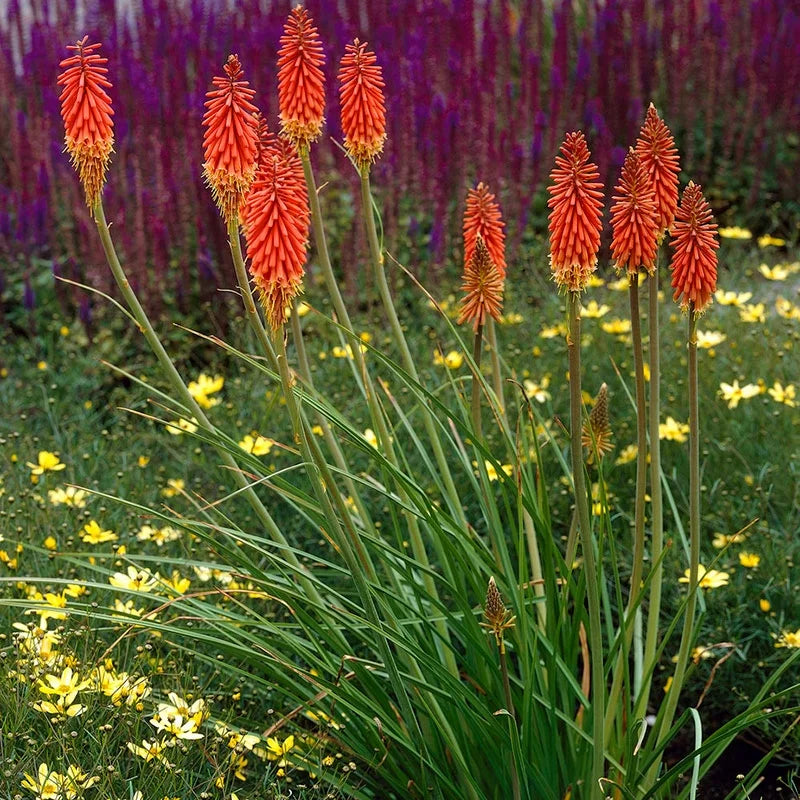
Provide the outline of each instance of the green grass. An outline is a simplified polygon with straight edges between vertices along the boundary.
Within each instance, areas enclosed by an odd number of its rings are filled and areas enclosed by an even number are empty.
[[[230,490],[213,451],[191,436],[172,436],[149,417],[176,420],[155,394],[163,385],[142,340],[112,307],[104,310],[95,340],[89,342],[76,322],[52,313],[53,303],[31,312],[35,337],[8,336],[2,341],[0,531],[6,563],[0,563],[0,657],[0,795],[25,795],[20,782],[43,762],[62,773],[73,763],[100,780],[86,796],[129,798],[139,789],[145,797],[286,797],[363,796],[362,770],[380,771],[380,765],[353,762],[337,748],[336,725],[348,723],[344,710],[320,703],[331,724],[288,705],[265,681],[237,671],[236,652],[180,650],[170,636],[143,633],[112,613],[114,597],[148,610],[160,607],[169,592],[121,596],[106,589],[107,575],[135,563],[167,576],[175,569],[192,581],[188,592],[215,590],[222,615],[234,615],[247,579],[225,573],[226,550],[189,529],[161,547],[136,537],[143,525],[164,526],[141,509],[165,507],[170,515],[202,517],[206,503],[226,496]],[[795,589],[800,558],[798,484],[800,414],[763,392],[731,409],[720,395],[720,383],[789,384],[797,380],[800,321],[776,313],[778,294],[798,304],[799,270],[782,282],[768,281],[757,270],[761,263],[791,262],[797,255],[725,240],[721,252],[721,289],[753,292],[751,303],[764,302],[765,323],[742,322],[739,308],[714,304],[698,328],[723,333],[726,340],[701,352],[703,563],[729,573],[729,585],[706,591],[699,643],[713,655],[693,666],[685,697],[696,700],[711,680],[702,708],[711,730],[748,702],[789,651],[774,646],[779,635],[800,628],[800,604]],[[602,324],[627,317],[627,295],[604,286],[589,290],[584,301],[609,306],[601,318],[583,318],[584,388],[594,394],[605,381],[611,392],[611,420],[616,448],[604,461],[621,583],[627,580],[635,462],[615,463],[624,449],[635,442],[635,417],[630,399],[633,365],[626,337],[604,331]],[[72,615],[48,623],[63,630],[52,672],[58,673],[72,660],[83,673],[110,657],[116,670],[147,679],[151,694],[130,705],[88,688],[78,694],[83,713],[62,723],[32,706],[45,698],[15,639],[12,624],[36,621],[28,591],[60,592],[65,581],[90,582],[89,594],[68,601]],[[567,452],[568,389],[563,335],[542,336],[565,321],[561,299],[542,281],[516,282],[510,267],[505,324],[498,327],[499,347],[520,383],[533,380],[545,393],[533,401],[563,453]],[[296,461],[296,450],[278,386],[234,360],[222,360],[218,346],[163,324],[184,376],[224,374],[220,403],[208,411],[214,424],[240,438],[254,430],[276,442],[259,461],[276,474]],[[451,381],[469,383],[466,363],[454,370],[435,363],[434,353],[456,347],[435,310],[424,305],[417,291],[398,278],[401,317],[423,379],[446,399]],[[687,512],[685,446],[665,439],[661,452],[667,488],[665,620],[680,606]],[[190,740],[166,753],[175,770],[137,757],[125,745],[155,736],[149,720],[170,692],[208,702],[211,714],[200,742]],[[335,356],[338,337],[313,311],[302,319],[316,387],[362,431],[371,424],[349,401],[351,360]],[[684,320],[667,296],[662,304],[662,416],[686,422]],[[246,750],[215,730],[214,720],[260,734],[273,728],[280,741],[294,733],[297,742],[281,777],[277,763]],[[299,514],[283,501],[271,499],[270,511],[291,543],[326,558],[330,550],[311,517]],[[554,537],[565,543],[571,519],[571,492],[559,474],[552,446],[544,450]],[[112,497],[90,496],[84,509],[51,505],[47,492],[73,483]],[[358,316],[355,329],[370,333],[372,347],[393,350],[380,313]],[[47,473],[34,485],[27,465],[41,451],[57,452],[67,469]],[[289,611],[259,594],[250,598],[256,614],[279,626]],[[118,535],[118,541],[87,546],[78,533],[91,519]],[[254,523],[249,507],[238,497],[222,506],[242,530]],[[786,720],[762,724],[756,732],[769,747],[778,739]],[[392,505],[373,492],[375,518],[391,530]],[[747,541],[716,549],[713,538],[745,529]],[[240,323],[232,326],[235,344],[248,352],[258,352]],[[677,643],[670,642],[654,682],[664,684]],[[216,564],[224,571],[205,583],[191,565]],[[327,306],[320,286],[311,285],[306,298],[312,306]],[[745,568],[738,559],[743,550],[761,556],[757,568]],[[245,782],[233,775],[236,757],[248,758]],[[375,469],[369,454],[359,455],[354,471]],[[153,392],[102,362],[109,361],[153,387]],[[184,480],[184,491],[166,497],[170,478]],[[186,322],[203,333],[203,319]],[[170,619],[168,608],[159,611],[159,621]]]

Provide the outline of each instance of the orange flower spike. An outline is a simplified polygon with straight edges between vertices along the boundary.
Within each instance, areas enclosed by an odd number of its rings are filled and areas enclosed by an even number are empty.
[[[320,136],[324,120],[324,110],[325,100],[323,67],[325,59],[318,32],[306,10],[298,5],[291,12],[285,26],[278,55],[278,82],[280,117],[282,134],[292,141],[299,151],[305,149]]]
[[[506,272],[504,223],[494,194],[490,193],[486,185],[482,182],[468,192],[463,222],[464,250],[464,268],[466,269],[472,258],[478,235],[482,238],[495,266],[503,278]]]
[[[627,269],[629,274],[637,274],[641,266],[651,273],[655,270],[658,231],[658,213],[649,175],[638,154],[631,148],[624,161],[619,182],[616,187],[611,210],[611,222],[613,233],[611,248],[616,270]]]
[[[381,69],[373,52],[366,49],[367,44],[355,39],[353,43],[346,46],[346,52],[341,62],[338,78],[342,128],[345,135],[344,146],[349,156],[361,171],[368,169],[373,160],[382,152],[386,136],[384,86]]]
[[[554,183],[547,189],[551,195],[547,205],[552,209],[549,218],[551,272],[558,286],[569,291],[582,291],[596,267],[602,227],[602,184],[598,181],[599,171],[596,165],[588,160],[591,155],[582,132],[568,133],[561,147],[561,155],[556,155],[556,166],[549,176]]]
[[[636,150],[649,175],[653,190],[658,214],[659,244],[672,224],[678,204],[678,175],[680,171],[678,152],[671,133],[651,102],[637,141]]]
[[[63,70],[56,83],[64,88],[60,96],[62,118],[64,122],[66,150],[84,188],[87,205],[92,209],[99,200],[114,143],[111,99],[105,90],[113,86],[106,77],[108,71],[105,65],[107,60],[94,52],[101,44],[87,44],[87,36],[68,48],[76,54],[60,62],[60,66]]]
[[[237,218],[241,207],[255,177],[259,146],[258,123],[255,115],[259,110],[250,102],[255,93],[244,80],[241,65],[236,55],[230,55],[224,67],[225,77],[215,77],[212,82],[215,88],[207,92],[205,106],[207,110],[203,118],[203,124],[206,129],[203,143],[205,156],[204,175],[222,215],[228,224]]]
[[[702,313],[709,304],[716,289],[718,240],[716,235],[717,225],[713,222],[711,209],[703,194],[700,186],[690,182],[684,191],[671,232],[671,242],[674,252],[671,265],[674,300],[679,301],[684,309],[693,303],[696,314]]]
[[[259,292],[271,327],[276,330],[283,324],[291,301],[301,289],[308,240],[309,210],[305,184],[298,181],[296,173],[281,156],[273,151],[261,168],[248,198],[243,215],[243,224],[251,275]]]
[[[502,311],[504,279],[491,256],[482,236],[478,232],[472,255],[464,270],[462,289],[465,293],[461,306],[458,324],[468,321],[472,323],[475,331],[487,321],[488,315],[498,320]]]

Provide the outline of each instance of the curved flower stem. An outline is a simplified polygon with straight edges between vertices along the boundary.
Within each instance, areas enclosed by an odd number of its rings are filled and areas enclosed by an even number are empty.
[[[659,425],[660,421],[660,341],[659,318],[659,264],[656,260],[656,268],[649,278],[649,354],[650,376],[649,415],[649,441],[651,458],[650,469],[650,487],[652,514],[652,535],[651,562],[654,566],[653,576],[651,581],[643,664],[644,682],[636,703],[634,719],[642,717],[646,712],[657,648],[662,590],[663,570],[661,559],[663,548],[663,498],[662,493]]]
[[[677,662],[672,682],[666,696],[663,714],[657,732],[656,750],[666,738],[671,727],[688,665],[691,648],[695,635],[695,616],[699,589],[700,535],[700,478],[699,455],[699,417],[696,320],[694,303],[690,302],[688,315],[688,346],[689,432],[689,488],[690,510],[689,516],[690,554],[688,596]],[[652,786],[657,776],[658,762],[656,762],[647,777],[645,788]]]
[[[580,328],[580,292],[570,291],[567,295],[569,327],[568,341],[569,363],[571,450],[572,467],[579,533],[581,538],[588,605],[591,682],[592,689],[591,702],[593,729],[592,746],[593,750],[591,779],[587,791],[587,798],[594,800],[601,797],[600,780],[604,774],[604,729],[605,679],[598,576],[584,474],[583,449],[581,440],[583,407],[581,389]]]
[[[511,718],[508,723],[511,725],[516,725],[515,712],[511,692],[506,653],[505,640],[501,637],[498,642],[501,673],[507,710]],[[521,800],[521,794],[519,778],[517,771],[516,760],[512,751],[511,758],[511,766],[512,792],[514,800]]]
[[[212,425],[189,391],[162,344],[130,284],[119,261],[105,216],[102,201],[98,201],[93,210],[95,220],[108,263],[117,284],[129,308],[146,340],[153,351],[169,382],[183,404],[205,429],[212,430]],[[297,572],[304,589],[315,603],[324,604],[321,596],[292,550],[288,542],[232,456],[223,447],[216,447],[218,453],[233,476],[235,482],[251,505],[255,513],[264,526],[270,539],[280,547],[285,559]]]
[[[378,242],[369,177],[369,171],[366,169],[361,172],[361,187],[362,209],[364,216],[375,279],[378,286],[385,312],[389,320],[396,344],[400,351],[404,368],[415,382],[420,383],[419,375],[396,312],[386,278],[383,255]],[[462,526],[466,528],[467,523],[459,496],[453,480],[448,461],[443,450],[439,436],[428,408],[422,403],[421,408],[422,421],[450,502],[451,511]]]

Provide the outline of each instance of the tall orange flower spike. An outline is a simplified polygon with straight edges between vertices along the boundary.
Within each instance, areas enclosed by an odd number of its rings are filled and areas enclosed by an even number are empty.
[[[678,204],[678,176],[680,169],[678,154],[671,132],[659,115],[654,105],[651,103],[646,114],[646,118],[637,140],[636,151],[648,172],[654,193],[658,213],[659,243],[663,240],[665,234],[672,225]]]
[[[365,170],[382,151],[386,137],[384,87],[381,69],[373,52],[366,49],[368,45],[357,40],[346,46],[346,52],[341,62],[338,78],[342,128],[345,135],[344,146],[349,156],[361,171]]]
[[[611,210],[611,222],[613,233],[611,247],[615,270],[627,269],[629,274],[637,274],[640,266],[652,273],[655,269],[658,231],[658,214],[651,182],[647,170],[635,150],[631,148],[624,161],[619,182],[616,187]]]
[[[283,135],[290,139],[299,150],[305,149],[320,136],[324,120],[324,106],[325,102],[323,66],[325,59],[318,32],[306,10],[298,5],[291,12],[285,26],[278,55],[278,85],[281,129]]]
[[[554,184],[547,188],[551,195],[547,205],[552,209],[549,218],[551,272],[558,286],[569,291],[583,291],[591,274],[596,268],[602,225],[602,184],[598,181],[599,171],[596,165],[588,160],[591,155],[582,132],[568,133],[561,147],[561,155],[556,155],[556,166],[549,176]]]
[[[62,61],[59,66],[64,70],[59,76],[57,83],[64,88],[60,96],[62,118],[65,126],[65,144],[73,166],[77,171],[85,192],[87,205],[92,210],[99,200],[114,143],[111,99],[105,89],[113,87],[106,77],[108,70],[104,65],[107,60],[94,52],[101,44],[86,44],[89,37],[85,37],[67,50],[76,51],[74,55]]]
[[[693,304],[695,313],[699,314],[707,307],[716,288],[718,239],[716,235],[717,225],[713,222],[711,209],[703,194],[700,186],[690,182],[684,191],[671,232],[671,242],[674,252],[671,265],[674,300],[679,301],[684,309]]]
[[[472,258],[478,236],[481,236],[495,266],[503,278],[506,272],[504,224],[502,220],[501,211],[494,194],[490,193],[486,184],[482,182],[468,192],[463,222],[464,250],[464,268],[466,269]]]
[[[462,289],[465,293],[461,306],[458,324],[468,321],[472,323],[475,331],[487,321],[488,315],[498,320],[502,311],[504,279],[493,260],[482,236],[478,232],[472,255],[464,270]]]
[[[250,261],[250,272],[257,287],[271,327],[276,330],[285,322],[290,303],[301,289],[308,239],[310,215],[306,190],[301,174],[299,180],[295,171],[278,152],[272,149],[260,168],[244,209],[243,222],[247,255]]]
[[[214,77],[212,82],[215,88],[207,92],[205,106],[207,110],[203,118],[203,124],[206,128],[203,144],[205,156],[204,175],[222,215],[228,225],[237,218],[244,200],[255,178],[258,149],[258,123],[255,115],[259,110],[250,102],[255,93],[244,80],[241,65],[236,55],[230,55],[224,67],[225,77]]]

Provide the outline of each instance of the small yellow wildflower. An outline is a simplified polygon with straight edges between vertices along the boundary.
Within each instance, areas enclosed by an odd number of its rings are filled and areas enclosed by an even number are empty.
[[[314,435],[318,436],[322,436],[324,435],[324,431],[321,425],[317,424],[313,425],[311,430]]]
[[[565,323],[559,323],[553,326],[543,328],[538,335],[542,338],[547,339],[561,337],[566,337],[568,332]]]
[[[66,337],[70,335],[70,330],[68,326],[64,325],[62,325],[59,330],[59,332],[62,337]]]
[[[247,452],[257,456],[262,456],[268,454],[272,449],[274,442],[269,438],[261,436],[256,430],[249,434],[245,435],[239,443],[239,447]]]
[[[451,350],[446,355],[442,355],[441,351],[438,350],[434,352],[433,361],[436,366],[445,366],[449,369],[457,369],[461,367],[463,363],[464,357],[463,352]]]
[[[197,727],[194,719],[185,719],[180,715],[172,715],[159,713],[149,721],[156,729],[159,733],[168,735],[177,740],[195,740],[202,739],[203,735],[196,730]]]
[[[773,281],[785,281],[788,277],[790,273],[788,267],[781,265],[777,265],[772,268],[765,264],[761,264],[759,267],[759,272],[767,279]]]
[[[800,648],[800,627],[796,632],[787,631],[782,631],[781,635],[777,639],[775,646],[779,648],[783,647],[788,648]]]
[[[781,296],[776,298],[775,307],[778,314],[782,317],[788,319],[800,320],[800,307],[796,306],[792,302]]]
[[[372,447],[377,449],[379,444],[377,437],[373,430],[369,428],[364,431],[364,438]]]
[[[287,766],[286,756],[294,747],[295,741],[293,735],[289,735],[282,743],[277,739],[270,736],[267,740],[267,758],[271,761],[278,761],[277,767],[282,768]]]
[[[587,318],[599,318],[610,312],[610,306],[605,304],[599,305],[596,300],[592,300],[581,310],[581,316]]]
[[[147,570],[139,570],[135,567],[131,565],[127,569],[126,573],[117,572],[108,579],[110,584],[115,587],[131,591],[147,593],[151,591],[156,584],[156,580],[152,574]]]
[[[484,463],[487,474],[487,476],[491,482],[497,481],[499,478],[499,474],[495,467],[488,459]],[[509,477],[513,475],[513,465],[509,464],[503,464],[500,471]]]
[[[715,589],[729,584],[729,573],[712,569],[708,569],[701,564],[698,565],[699,585],[701,589]],[[690,583],[690,569],[686,569],[683,577],[678,578],[680,583]]]
[[[718,331],[705,331],[697,330],[696,334],[698,347],[706,349],[714,348],[726,340],[726,335]]]
[[[638,451],[637,445],[631,444],[622,449],[615,461],[615,465],[624,465],[632,462],[636,460]]]
[[[604,332],[614,335],[623,335],[631,333],[631,323],[629,319],[624,319],[616,318],[609,321],[601,323],[601,327]]]
[[[775,402],[781,403],[791,407],[795,407],[796,390],[794,384],[788,384],[784,387],[780,382],[775,381],[772,388],[767,389],[767,393],[772,397]]]
[[[212,378],[202,372],[198,377],[196,381],[191,381],[188,386],[188,390],[197,403],[204,409],[212,408],[220,403],[220,399],[215,397],[209,397],[220,391],[224,385],[224,377],[218,375]]]
[[[588,279],[587,286],[589,288],[599,288],[605,286],[605,281],[599,277],[595,274],[591,274]]]
[[[22,787],[31,791],[35,794],[38,800],[61,800],[62,796],[62,787],[63,779],[57,772],[51,771],[46,763],[40,763],[36,777],[32,776],[28,773],[24,773],[24,779],[21,784]]]
[[[741,307],[749,301],[752,297],[752,292],[746,292],[738,293],[731,291],[716,290],[715,294],[715,298],[720,305]]]
[[[714,535],[712,546],[717,549],[722,549],[730,545],[743,543],[746,539],[746,536],[742,533],[738,533],[727,535],[719,532]]]
[[[139,455],[137,461],[137,466],[140,468],[144,468],[148,465],[150,461],[150,457],[146,455]]]
[[[740,311],[740,318],[743,322],[752,323],[759,323],[763,324],[765,321],[765,307],[763,303],[759,303],[757,304],[747,304]]]
[[[786,243],[784,239],[779,238],[768,235],[760,236],[757,241],[760,248],[775,247],[783,247]]]
[[[56,550],[58,546],[57,541],[54,536],[49,536],[43,541],[43,546],[48,550],[52,551]]]
[[[669,415],[664,423],[659,424],[659,438],[680,443],[687,441],[689,430],[688,424],[677,421]]]
[[[759,601],[759,606],[760,610],[764,613],[768,613],[771,609],[771,604],[769,600],[765,598],[761,598]]]
[[[46,700],[42,700],[35,703],[33,707],[36,710],[54,717],[72,718],[81,714],[86,710],[86,706],[76,703],[77,692],[73,691],[65,695],[57,697],[54,702]]]
[[[165,544],[180,539],[182,535],[181,531],[171,526],[164,526],[160,528],[156,528],[149,525],[143,525],[137,533],[136,538],[140,541],[150,541],[156,544],[156,546],[161,547]]]
[[[143,739],[141,746],[130,742],[127,743],[127,748],[135,755],[141,758],[146,762],[156,760],[166,765],[169,763],[164,754],[167,747],[164,741],[160,741],[156,740],[152,742]]]
[[[63,489],[59,488],[48,491],[48,498],[52,505],[64,505],[77,508],[84,508],[86,505],[86,500],[89,494],[86,490],[80,489],[73,486],[69,486]]]
[[[166,429],[168,433],[178,436],[184,433],[195,433],[198,427],[197,420],[193,417],[190,421],[182,418],[176,421],[172,421],[166,424]]]
[[[162,489],[162,495],[165,497],[173,497],[183,493],[185,486],[185,482],[181,479],[168,479],[166,487]]]
[[[65,469],[66,465],[60,461],[58,454],[47,451],[39,451],[37,459],[37,463],[27,462],[27,466],[31,469],[31,481],[36,484],[40,476],[49,471],[59,471]]]
[[[94,520],[90,520],[83,528],[80,533],[80,537],[83,542],[94,545],[107,542],[116,541],[118,538],[117,534],[110,530],[103,530],[99,524]]]
[[[39,689],[43,694],[51,695],[66,696],[73,692],[79,692],[91,684],[88,680],[81,680],[78,674],[73,671],[72,667],[69,666],[64,668],[60,675],[52,674],[46,674],[38,681]]]
[[[753,384],[747,384],[743,386],[739,386],[738,380],[734,380],[733,384],[729,384],[724,382],[720,383],[720,392],[724,400],[728,403],[728,407],[732,409],[736,408],[741,400],[754,397],[761,393],[760,386]]]
[[[512,325],[521,324],[524,320],[523,315],[517,312],[513,312],[501,316],[499,322],[504,325]]]
[[[544,403],[552,398],[547,390],[550,384],[550,375],[545,375],[539,384],[529,379],[524,379],[523,384],[524,392],[527,397],[535,400],[539,403]]]
[[[758,567],[760,562],[761,558],[758,554],[743,551],[738,554],[739,562],[742,567],[753,569]]]
[[[296,312],[298,317],[302,317],[306,315],[311,309],[310,305],[304,301],[300,301],[296,306]]]
[[[41,371],[45,371],[48,369],[48,365],[46,361],[42,360],[37,363],[37,369]]]
[[[739,240],[748,240],[752,238],[752,233],[747,229],[739,227],[727,227],[718,229],[718,234],[721,238],[725,238]]]

